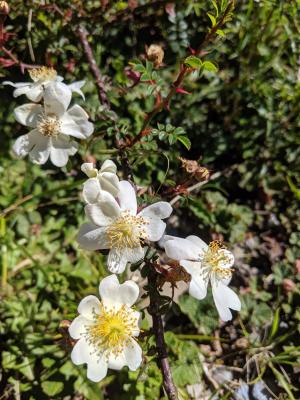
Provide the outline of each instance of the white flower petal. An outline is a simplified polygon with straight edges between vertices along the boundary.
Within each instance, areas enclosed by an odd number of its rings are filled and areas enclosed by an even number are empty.
[[[91,350],[89,345],[84,338],[80,338],[74,346],[71,353],[71,358],[72,362],[76,365],[80,365],[86,363],[90,360],[90,352]]]
[[[20,88],[25,87],[30,85],[31,84],[27,82],[23,82],[15,83],[11,81],[3,81],[2,84],[4,85],[8,85],[16,88]]]
[[[81,315],[79,315],[74,319],[69,327],[69,333],[72,338],[77,340],[78,339],[79,339],[85,334],[87,326],[92,324],[93,322],[90,320]]]
[[[90,178],[84,183],[83,187],[83,191],[82,193],[84,200],[88,203],[92,204],[97,202],[98,197],[100,193],[101,187],[98,178]]]
[[[117,172],[117,168],[115,163],[111,160],[105,160],[101,167],[100,172],[101,173],[107,172],[110,173],[116,174]]]
[[[115,197],[117,197],[118,194],[120,189],[119,186],[119,180],[117,175],[113,173],[108,172],[104,172],[99,175],[99,179],[102,189],[109,192],[110,193]]]
[[[201,250],[204,252],[208,250],[208,246],[203,240],[198,237],[194,235],[191,235],[185,238],[190,241],[196,245]]]
[[[36,134],[34,139],[35,143],[34,147],[30,150],[29,156],[32,162],[41,165],[47,162],[48,159],[50,154],[51,147],[51,143],[50,138],[44,136],[40,134]]]
[[[113,370],[120,370],[126,365],[126,361],[125,357],[124,352],[122,352],[117,355],[111,353],[109,356],[108,363],[108,368],[112,369]]]
[[[135,190],[131,184],[127,181],[121,181],[120,180],[119,185],[120,191],[119,189],[118,197],[120,204],[121,209],[130,211],[132,215],[136,215],[137,211],[137,203]]]
[[[93,178],[97,177],[98,173],[98,171],[95,167],[93,163],[83,163],[81,166],[81,168],[82,172],[86,174],[89,178]]]
[[[186,239],[175,237],[169,238],[169,240],[164,240],[163,246],[164,246],[167,256],[175,260],[195,260],[195,261],[199,259],[200,250],[195,244],[190,241]]]
[[[107,191],[101,190],[98,197],[97,202],[97,203],[101,208],[104,214],[112,218],[116,218],[120,215],[121,211],[120,207],[115,198],[109,193]]]
[[[123,272],[124,272],[125,269],[128,261],[127,258],[126,252],[122,251],[124,250],[111,249],[108,256],[107,261],[107,265],[108,269],[110,272],[119,274]]]
[[[104,353],[100,359],[98,355],[93,355],[88,362],[87,367],[87,378],[94,382],[98,382],[102,380],[107,374],[108,362],[106,356],[105,357]]]
[[[145,217],[145,220],[148,222],[144,227],[146,230],[148,236],[148,240],[155,242],[156,241],[160,240],[163,235],[165,231],[166,225],[160,218],[154,217],[151,218]]]
[[[224,285],[219,281],[215,282],[213,279],[212,284],[212,291],[215,304],[221,319],[224,321],[232,320],[232,314],[230,310],[231,309],[238,311],[240,311],[241,307],[241,303],[237,295],[233,290],[228,287]]]
[[[88,121],[88,115],[83,109],[83,108],[78,105],[74,105],[62,116],[61,121],[61,132],[67,135],[73,136],[79,139],[85,139],[89,137],[94,131],[94,127],[92,123]]]
[[[134,263],[140,261],[144,256],[144,249],[141,247],[136,247],[138,248],[131,249],[127,249],[126,253],[126,257],[129,262]]]
[[[87,216],[91,221],[92,222],[98,226],[102,227],[103,226],[107,226],[111,224],[113,220],[109,215],[104,214],[103,209],[98,203],[94,204],[89,204],[85,206],[85,212]]]
[[[143,209],[139,214],[139,215],[144,216],[146,216],[150,218],[158,218],[163,219],[167,218],[171,215],[172,211],[172,209],[171,205],[167,202],[165,202],[161,201],[153,204]]]
[[[42,106],[38,104],[28,103],[23,105],[16,108],[15,107],[14,113],[16,120],[23,125],[28,126],[34,128],[37,126],[38,121],[41,116],[43,112]]]
[[[138,285],[134,282],[130,280],[126,281],[122,284],[120,284],[116,275],[113,274],[106,277],[100,282],[99,289],[100,296],[104,306],[110,307],[114,306],[119,305],[119,306],[126,305],[130,307],[135,303],[139,295],[139,289]]]
[[[44,103],[46,114],[54,114],[58,116],[62,117],[66,111],[71,101],[72,93],[70,89],[69,89],[67,85],[61,82],[53,81],[46,86],[44,93]]]
[[[73,92],[79,94],[85,101],[85,97],[82,91],[80,90],[83,85],[84,87],[85,81],[86,80],[80,80],[82,81],[77,81],[73,83],[68,85],[69,89]]]
[[[193,297],[199,300],[201,300],[205,298],[207,294],[207,290],[208,280],[204,279],[202,274],[201,273],[202,269],[201,262],[182,260],[180,263],[191,276],[191,280],[189,286],[189,294]]]
[[[95,296],[94,295],[90,295],[88,296],[87,296],[81,300],[78,306],[78,313],[80,314],[87,319],[92,321],[94,317],[94,314],[100,314],[101,309],[100,307],[100,303],[99,299]]]
[[[79,232],[77,236],[77,240],[81,248],[90,251],[104,249],[108,249],[109,247],[104,227],[99,227],[93,224],[87,223],[81,226]]]
[[[35,144],[36,142],[36,135],[39,133],[35,130],[32,131],[25,135],[23,135],[18,138],[17,139],[12,148],[13,151],[16,156],[22,158],[26,156],[31,150]]]
[[[34,83],[30,85],[27,91],[24,93],[21,93],[26,95],[28,99],[34,102],[38,102],[42,99],[43,95],[43,89],[42,85],[37,83]],[[14,93],[18,90],[20,90],[21,89],[16,89]],[[18,96],[19,94],[21,92],[18,92]]]
[[[50,157],[51,161],[54,165],[58,167],[62,167],[66,165],[70,156],[75,154],[77,152],[78,148],[78,144],[74,141],[69,140],[67,136],[62,135],[58,135],[60,136],[54,137],[52,139],[52,147],[50,153]]]
[[[126,360],[126,363],[131,371],[133,371],[137,370],[140,366],[142,362],[142,350],[138,343],[133,339],[132,338],[129,344],[129,345],[125,347],[124,351],[124,355]]]

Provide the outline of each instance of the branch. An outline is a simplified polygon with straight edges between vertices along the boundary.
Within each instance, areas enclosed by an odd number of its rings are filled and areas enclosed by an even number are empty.
[[[162,319],[159,308],[159,299],[160,295],[157,289],[157,274],[154,267],[150,264],[150,271],[148,277],[150,304],[148,310],[152,317],[153,325],[153,331],[155,336],[157,349],[158,359],[159,365],[162,372],[163,378],[163,386],[169,400],[178,400],[177,392],[176,388],[174,384],[170,367],[168,357],[166,345],[164,338],[164,329]]]
[[[183,63],[180,66],[180,70],[176,79],[172,84],[168,94],[164,100],[160,104],[156,104],[150,113],[147,114],[142,128],[138,135],[126,144],[125,147],[131,147],[141,140],[145,134],[144,130],[149,124],[155,115],[156,116],[163,108],[169,109],[170,102],[176,92],[178,88],[180,88],[186,76],[192,69]],[[199,56],[211,41],[216,36],[217,32],[222,26],[228,15],[231,11],[235,0],[231,0],[228,4],[222,16],[219,20],[216,25],[212,27],[206,35],[203,41],[198,48],[195,54]]]
[[[186,189],[189,194],[194,191],[200,188],[212,180],[214,180],[218,178],[221,174],[220,172],[216,172],[207,180],[199,182],[191,186]],[[174,204],[182,198],[182,196],[178,195],[169,201],[169,204],[173,206]]]
[[[90,68],[91,72],[94,76],[100,102],[100,103],[110,109],[110,104],[106,93],[102,76],[100,71],[98,67],[91,47],[88,41],[88,32],[84,27],[80,25],[77,30],[77,33],[81,42],[82,46]]]

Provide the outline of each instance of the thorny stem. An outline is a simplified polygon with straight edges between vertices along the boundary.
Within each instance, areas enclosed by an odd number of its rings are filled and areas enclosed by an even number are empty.
[[[173,381],[170,365],[169,363],[166,345],[164,338],[164,330],[162,318],[159,308],[159,294],[156,283],[157,279],[157,274],[154,268],[150,264],[150,271],[148,277],[150,304],[148,310],[152,317],[153,325],[153,331],[155,336],[157,349],[158,360],[159,366],[162,372],[163,378],[163,386],[169,400],[177,400],[178,398],[177,391]]]
[[[8,267],[7,256],[7,248],[6,244],[3,244],[1,250],[2,266],[1,285],[3,291],[6,286],[7,282]],[[0,236],[2,240],[4,240],[6,235],[6,221],[4,217],[0,217]]]
[[[98,94],[99,99],[101,104],[109,108],[110,104],[106,92],[102,76],[97,64],[91,47],[88,41],[88,32],[84,27],[80,25],[77,30],[78,35],[80,40],[86,57],[92,74],[93,74],[97,88]]]
[[[170,102],[175,93],[178,88],[180,88],[186,76],[191,70],[188,66],[182,63],[180,66],[180,70],[178,75],[176,79],[172,84],[168,94],[164,100],[160,103],[155,105],[151,112],[146,115],[142,128],[138,135],[126,144],[125,147],[132,147],[142,139],[142,137],[146,136],[148,132],[145,132],[145,128],[147,128],[151,121],[157,114],[163,110],[163,108],[169,109]],[[212,27],[206,35],[203,41],[196,51],[195,55],[200,55],[210,42],[215,36],[217,32],[222,26],[226,18],[231,11],[234,4],[234,0],[231,0],[228,4],[222,16],[214,27]]]
[[[0,50],[1,50],[15,63],[13,64],[19,65],[20,69],[23,74],[26,69],[36,68],[40,66],[36,64],[30,64],[24,63],[17,58],[12,52],[5,47],[1,45]]]

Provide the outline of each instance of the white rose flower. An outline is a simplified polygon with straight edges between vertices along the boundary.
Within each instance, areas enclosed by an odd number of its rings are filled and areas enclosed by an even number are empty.
[[[200,300],[206,297],[209,280],[212,287],[212,292],[215,304],[221,319],[227,321],[232,319],[232,315],[230,309],[240,311],[241,305],[239,298],[233,290],[228,287],[232,276],[234,260],[233,254],[217,241],[213,241],[208,245],[202,240],[196,236],[189,236],[185,239],[166,235],[163,239],[163,243],[167,256],[175,260],[181,261],[180,263],[191,276],[191,281],[189,287],[189,291],[190,295]]]
[[[82,164],[81,169],[89,178],[84,184],[83,191],[83,197],[86,202],[92,204],[96,202],[101,190],[109,191],[115,198],[119,191],[119,179],[117,175],[117,168],[113,161],[109,160],[106,160],[101,167],[101,169],[99,170],[95,168],[93,163],[86,163]]]
[[[71,99],[71,92],[65,89],[66,85],[62,83],[56,83],[45,89],[44,106],[32,103],[22,105],[14,110],[15,117],[18,122],[33,129],[29,133],[19,137],[13,146],[13,150],[16,156],[22,158],[29,154],[30,159],[37,164],[45,164],[49,157],[54,165],[61,167],[67,164],[69,155],[74,155],[77,151],[77,143],[69,138],[74,137],[80,139],[87,139],[93,132],[94,128],[92,123],[88,121],[88,115],[80,106],[75,105],[68,109]]]
[[[110,193],[101,190],[98,194],[97,202],[93,204],[87,204],[85,207],[86,214],[92,223],[88,223],[81,226],[77,239],[81,247],[87,250],[110,249],[107,262],[108,268],[111,272],[118,273],[122,273],[125,269],[127,262],[136,262],[142,259],[144,255],[142,244],[147,240],[154,242],[160,240],[165,230],[166,224],[161,220],[169,217],[172,211],[170,204],[166,202],[158,202],[143,209],[141,212],[137,213],[137,203],[135,191],[131,184],[127,181],[120,181],[117,201]]]
[[[14,97],[17,97],[24,94],[26,95],[28,99],[34,102],[38,102],[42,99],[43,95],[44,88],[56,82],[63,82],[63,77],[57,75],[56,70],[50,67],[44,67],[29,69],[28,72],[33,82],[26,82],[14,83],[10,81],[4,81],[3,84],[12,86],[16,88],[13,93]],[[75,92],[82,96],[84,100],[84,95],[80,89],[85,84],[84,80],[70,84],[65,86],[72,92]]]
[[[139,293],[139,289],[137,284],[130,280],[120,285],[116,275],[110,275],[102,280],[99,287],[101,301],[95,296],[91,295],[84,298],[80,303],[78,307],[79,316],[74,319],[69,328],[69,333],[72,338],[78,340],[75,345],[71,354],[71,358],[74,364],[78,365],[87,363],[87,378],[97,383],[106,376],[108,368],[115,370],[121,370],[124,366],[128,366],[131,371],[135,371],[141,365],[142,359],[142,350],[135,338],[139,335],[140,331],[139,327],[140,313],[136,311],[131,307],[137,300]]]

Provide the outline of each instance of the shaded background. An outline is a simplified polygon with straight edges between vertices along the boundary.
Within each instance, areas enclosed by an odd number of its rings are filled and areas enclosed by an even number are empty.
[[[299,215],[299,115],[300,101],[299,42],[300,32],[299,1],[239,0],[234,18],[227,26],[226,35],[211,46],[206,58],[219,66],[219,72],[206,72],[199,78],[193,73],[183,85],[192,95],[177,94],[171,105],[171,112],[164,111],[151,124],[156,129],[158,122],[184,128],[192,144],[189,152],[181,142],[167,136],[157,141],[150,134],[148,142],[137,146],[129,154],[136,181],[149,190],[143,199],[154,202],[156,194],[170,200],[178,193],[178,186],[196,182],[182,170],[179,156],[193,160],[221,175],[187,198],[183,196],[176,204],[168,226],[169,232],[183,236],[192,233],[207,239],[222,238],[236,255],[236,270],[232,284],[242,299],[243,308],[233,321],[226,324],[219,322],[211,297],[201,303],[184,294],[165,316],[168,344],[174,377],[182,399],[209,399],[215,393],[217,399],[248,399],[246,381],[252,394],[254,382],[263,380],[273,393],[265,398],[298,399],[299,395],[296,389],[299,378],[299,278],[300,274]],[[59,328],[60,321],[74,318],[78,302],[84,295],[96,293],[98,282],[106,273],[104,256],[79,250],[75,240],[79,225],[85,220],[80,192],[84,177],[80,170],[81,162],[91,155],[100,163],[110,157],[119,162],[113,147],[116,133],[134,136],[141,128],[145,112],[152,109],[154,98],[148,95],[145,83],[128,90],[131,83],[124,70],[132,59],[143,59],[146,45],[156,43],[163,46],[165,53],[164,63],[159,70],[163,93],[176,75],[180,60],[201,42],[210,24],[206,12],[214,9],[208,1],[69,1],[16,1],[12,3],[5,29],[12,35],[6,45],[24,63],[53,65],[68,83],[85,78],[85,103],[77,95],[73,101],[84,106],[96,126],[94,138],[81,144],[79,152],[62,171],[49,164],[41,167],[13,158],[10,150],[14,140],[27,130],[14,121],[13,108],[26,102],[26,97],[12,98],[12,88],[2,86],[0,95],[1,143],[0,150],[1,262],[3,271],[8,266],[7,284],[2,276],[0,311],[1,356],[0,377],[0,399],[162,399],[160,373],[150,353],[143,368],[136,372],[111,373],[99,385],[86,381],[84,367],[73,367],[69,359],[70,343]],[[99,104],[96,88],[76,32],[79,23],[84,24],[90,33],[89,40],[104,78],[114,114],[106,112]],[[0,77],[17,82],[30,80],[17,66],[3,67],[4,54],[0,53]],[[28,18],[32,11],[32,28],[28,30]],[[243,398],[235,392],[240,386],[244,391]],[[30,56],[30,42],[35,59]]]

